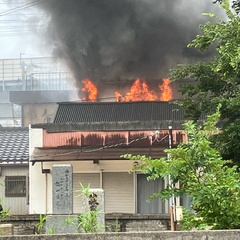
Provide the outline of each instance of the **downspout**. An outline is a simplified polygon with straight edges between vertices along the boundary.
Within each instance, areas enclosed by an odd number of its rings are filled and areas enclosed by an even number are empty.
[[[48,181],[47,174],[50,173],[50,169],[44,169],[43,166],[43,162],[41,162],[41,165],[42,173],[45,174],[45,214],[47,214],[47,192],[48,188],[47,187],[48,183],[47,179]]]
[[[45,173],[45,214],[47,214],[47,181],[48,177],[47,179],[47,173]]]
[[[103,189],[103,170],[105,169],[100,169],[100,188]]]

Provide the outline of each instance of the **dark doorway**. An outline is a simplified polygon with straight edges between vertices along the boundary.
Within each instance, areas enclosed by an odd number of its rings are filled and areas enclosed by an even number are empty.
[[[164,188],[164,180],[162,179],[150,180],[149,182],[147,179],[148,175],[146,174],[137,174],[137,212],[140,213],[165,213],[165,202],[161,200],[158,198],[152,199],[149,203],[145,201],[154,193],[158,192]]]

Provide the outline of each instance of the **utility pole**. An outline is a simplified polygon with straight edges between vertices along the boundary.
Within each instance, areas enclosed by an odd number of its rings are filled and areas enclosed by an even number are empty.
[[[27,87],[26,85],[25,72],[25,63],[26,62],[22,61],[22,55],[24,55],[24,53],[20,53],[20,67],[22,70],[22,90],[25,91]]]
[[[2,73],[3,85],[3,89],[1,90],[5,91],[5,86],[4,73],[4,58],[2,61]]]

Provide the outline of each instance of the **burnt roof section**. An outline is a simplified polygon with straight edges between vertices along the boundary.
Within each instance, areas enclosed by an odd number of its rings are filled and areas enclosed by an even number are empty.
[[[14,163],[19,162],[21,163],[30,161],[29,160],[29,131],[28,127],[4,127],[0,126],[0,163],[8,162],[6,163],[12,162]]]
[[[169,104],[169,102],[154,101],[148,101],[146,102],[111,102],[89,103],[60,103],[59,105],[53,123],[64,123],[103,122],[124,122],[147,121],[163,121],[167,120],[178,121],[185,120],[184,115],[185,114],[184,110],[180,109],[177,111],[173,111],[179,107],[173,104]]]

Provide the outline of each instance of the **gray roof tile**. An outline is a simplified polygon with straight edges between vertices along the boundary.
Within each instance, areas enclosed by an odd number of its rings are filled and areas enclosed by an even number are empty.
[[[0,162],[24,162],[29,160],[29,129],[26,127],[17,127],[13,128],[3,127],[0,126]]]

